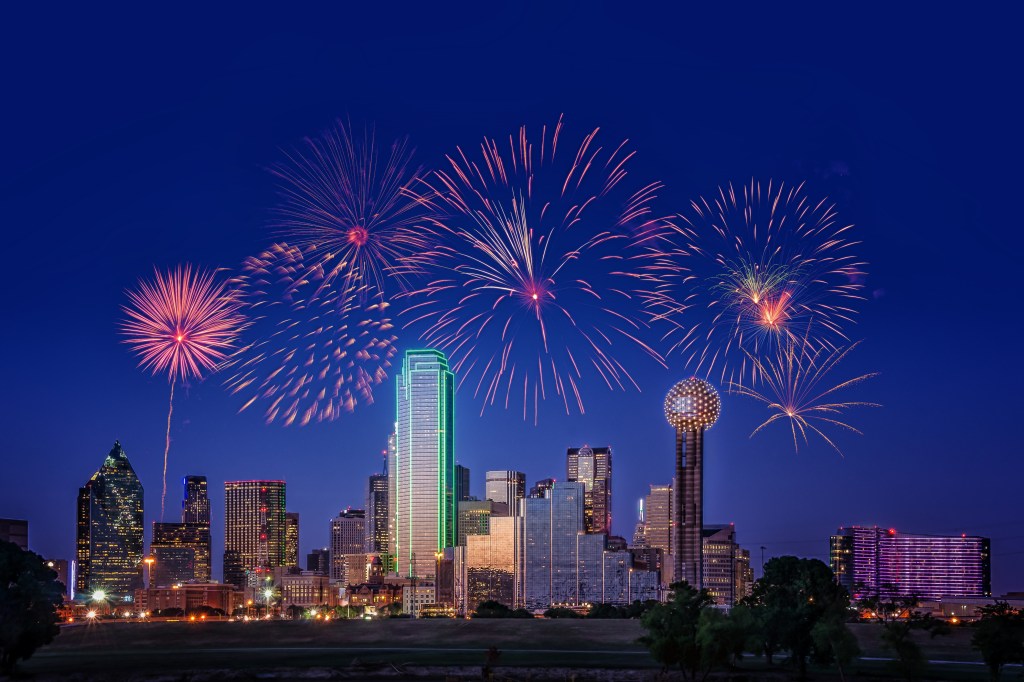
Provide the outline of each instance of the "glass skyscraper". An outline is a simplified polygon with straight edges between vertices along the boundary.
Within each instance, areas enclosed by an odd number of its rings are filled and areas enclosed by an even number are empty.
[[[523,501],[523,602],[527,609],[545,609],[556,603],[573,603],[578,592],[577,551],[577,536],[584,530],[584,484],[577,482],[555,482],[545,498],[528,498]]]
[[[485,499],[507,505],[508,514],[515,516],[518,512],[518,501],[524,498],[526,493],[525,482],[525,473],[509,470],[497,470],[495,471],[487,471],[485,477]]]
[[[246,573],[258,570],[267,570],[286,565],[286,485],[284,481],[225,481],[225,519],[224,582],[243,588],[246,584]]]
[[[168,523],[154,522],[150,549],[155,560],[151,570],[150,587],[166,587],[182,583],[209,583],[211,578],[210,553],[210,533],[208,524],[200,523]]]
[[[107,455],[102,465],[78,493],[76,557],[77,569],[74,590],[78,594],[102,591],[111,597],[132,597],[135,589],[142,587],[143,532],[143,488],[119,442],[115,441],[114,447]]]
[[[393,495],[390,505],[393,525],[391,550],[394,554],[396,572],[403,576],[429,577],[436,572],[436,553],[455,544],[456,519],[454,437],[454,378],[444,354],[436,350],[412,350],[405,353],[402,371],[397,378],[397,414],[394,451],[388,466]]]
[[[585,486],[585,499],[584,504],[585,528],[588,533],[611,533],[611,494],[612,452],[610,447],[592,448],[586,445],[581,448],[568,448],[567,453],[567,480],[582,482]]]
[[[210,524],[210,506],[207,491],[207,478],[203,476],[186,476],[183,481],[184,491],[181,519],[182,523],[197,523]]]
[[[369,477],[368,482],[366,506],[366,541],[365,551],[369,553],[376,553],[386,557],[389,553],[389,514],[388,499],[389,493],[388,476],[385,464],[385,472],[381,474],[374,474]]]

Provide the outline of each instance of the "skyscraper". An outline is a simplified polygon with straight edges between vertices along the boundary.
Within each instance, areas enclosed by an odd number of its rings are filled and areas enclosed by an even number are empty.
[[[466,613],[473,612],[482,601],[494,600],[512,608],[519,607],[520,597],[517,581],[521,538],[521,517],[504,516],[489,518],[489,529],[484,533],[467,536],[465,550],[466,579],[465,588],[465,601],[460,610]]]
[[[485,477],[485,499],[506,504],[510,515],[517,515],[518,501],[525,497],[525,473],[509,470],[501,470],[499,471],[487,471]]]
[[[210,524],[210,506],[207,491],[207,478],[203,476],[187,476],[183,479],[184,491],[181,519],[182,523],[199,523]]]
[[[285,533],[285,566],[294,567],[299,566],[299,545],[300,517],[298,512],[286,512],[285,519],[286,526]]]
[[[330,579],[335,580],[346,580],[346,557],[353,555],[365,555],[366,533],[366,510],[349,508],[340,512],[330,523]]]
[[[546,478],[536,482],[534,486],[530,488],[529,495],[530,498],[541,498],[545,497],[547,491],[551,489],[555,482],[554,478]]]
[[[471,498],[470,483],[470,469],[460,464],[455,464],[455,497],[457,502],[468,500]]]
[[[435,574],[436,552],[455,544],[456,518],[454,479],[454,378],[444,354],[436,350],[412,350],[405,353],[402,371],[397,378],[397,415],[393,461],[389,463],[389,476],[393,479],[390,511],[393,522],[392,551],[395,557],[395,570],[402,576],[428,577]]]
[[[107,455],[102,465],[79,492],[78,501],[76,553],[77,563],[75,592],[79,593],[103,591],[110,596],[123,597],[133,595],[135,589],[142,587],[143,533],[143,488],[119,442],[115,441],[114,447]]]
[[[457,546],[467,546],[467,536],[488,534],[491,525],[491,521],[493,517],[509,516],[507,504],[500,502],[495,502],[491,500],[466,500],[458,502],[458,529]]]
[[[225,504],[224,581],[243,588],[246,583],[246,574],[258,569],[266,570],[285,565],[286,557],[286,487],[285,481],[259,480],[225,482]]]
[[[715,388],[702,379],[691,378],[678,382],[667,394],[664,405],[666,419],[676,431],[676,466],[673,519],[673,577],[675,581],[684,580],[699,591],[703,586],[703,446],[704,432],[714,424],[720,415],[721,401]]]
[[[181,583],[209,583],[211,578],[210,534],[209,525],[205,523],[168,523],[154,522],[150,549],[154,559],[150,579],[150,587],[166,587]]]
[[[578,588],[577,561],[577,536],[583,532],[584,489],[581,482],[556,482],[544,498],[529,498],[523,501],[523,600],[527,609],[549,608],[552,603],[573,603]]]
[[[649,493],[646,498],[644,524],[644,536],[648,547],[661,549],[666,557],[671,554],[672,546],[672,485],[657,485],[651,484]]]
[[[610,447],[591,448],[588,444],[581,448],[568,448],[567,453],[567,480],[582,482],[585,486],[584,515],[586,533],[611,533],[611,492],[612,452]]]
[[[385,462],[385,473],[371,475],[368,480],[366,507],[366,552],[379,554],[386,558],[389,553],[389,534],[388,481],[387,466]]]
[[[731,524],[726,525],[706,525],[703,532],[703,584],[718,605],[732,606],[747,595],[750,574],[749,553],[739,547],[736,540],[735,527]]]
[[[911,596],[929,599],[940,599],[952,597],[991,597],[990,539],[978,536],[937,536],[901,533],[894,529],[853,526],[839,529],[830,539],[830,555],[832,567],[837,579],[854,596]]]

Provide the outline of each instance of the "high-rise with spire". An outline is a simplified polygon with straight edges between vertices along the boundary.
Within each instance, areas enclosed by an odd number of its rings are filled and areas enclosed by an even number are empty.
[[[144,531],[143,508],[144,490],[120,443],[116,441],[101,466],[85,485],[79,490],[77,516],[77,569],[74,590],[78,594],[103,592],[107,597],[126,597],[134,595],[134,590],[142,586],[143,535]]]
[[[455,545],[456,518],[454,436],[454,378],[444,354],[436,350],[412,350],[405,353],[402,371],[397,378],[397,410],[395,445],[388,470],[393,497],[389,504],[392,523],[392,541],[390,549],[395,557],[395,570],[402,576],[429,577],[436,573],[437,552]]]

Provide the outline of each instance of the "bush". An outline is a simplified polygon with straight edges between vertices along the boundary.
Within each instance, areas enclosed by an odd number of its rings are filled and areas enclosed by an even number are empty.
[[[547,610],[543,614],[545,618],[551,618],[555,619],[560,618],[583,618],[583,616],[570,608],[556,607],[558,608],[551,608]]]

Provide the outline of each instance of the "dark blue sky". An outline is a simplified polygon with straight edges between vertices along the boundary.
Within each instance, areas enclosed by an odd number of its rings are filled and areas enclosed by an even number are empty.
[[[140,373],[115,332],[124,291],[158,265],[235,266],[270,243],[269,210],[275,205],[274,183],[265,169],[286,149],[343,117],[376,125],[382,138],[410,135],[421,164],[434,165],[452,148],[552,121],[562,112],[576,133],[599,125],[612,138],[629,137],[638,152],[633,171],[667,183],[659,207],[671,211],[724,182],[764,177],[807,182],[810,193],[834,197],[844,220],[855,223],[869,269],[867,300],[853,335],[866,341],[847,368],[882,373],[852,396],[885,404],[850,417],[866,434],[840,438],[845,460],[817,442],[795,454],[783,428],[748,439],[763,409],[737,396],[724,396],[723,416],[707,439],[707,521],[736,522],[740,539],[753,553],[827,556],[827,535],[841,524],[879,524],[913,532],[985,534],[993,538],[994,590],[1024,589],[1024,513],[1021,509],[1019,304],[1021,122],[1018,17],[881,8],[793,11],[733,9],[721,14],[633,10],[587,3],[555,10],[411,8],[361,12],[320,10],[304,15],[241,10],[177,15],[131,11],[7,15],[0,51],[5,66],[0,224],[5,238],[2,433],[6,474],[0,478],[0,516],[30,518],[32,548],[53,557],[73,556],[75,494],[118,438],[147,488],[147,523],[158,515],[167,383]],[[263,425],[259,412],[236,414],[238,404],[214,379],[177,393],[170,467],[172,509],[184,474],[207,474],[211,483],[219,558],[224,479],[284,478],[291,508],[302,514],[302,552],[326,543],[328,518],[346,505],[362,505],[365,477],[377,469],[393,416],[393,378],[379,390],[377,404],[332,423],[290,429]],[[490,412],[482,419],[468,390],[457,397],[456,458],[472,469],[474,492],[481,494],[484,469],[520,468],[532,480],[564,476],[566,446],[613,445],[615,529],[631,535],[637,497],[671,476],[674,436],[661,415],[664,392],[687,373],[677,358],[669,372],[638,362],[642,393],[611,393],[592,383],[585,416],[564,417],[553,403],[536,428],[515,412]]]

